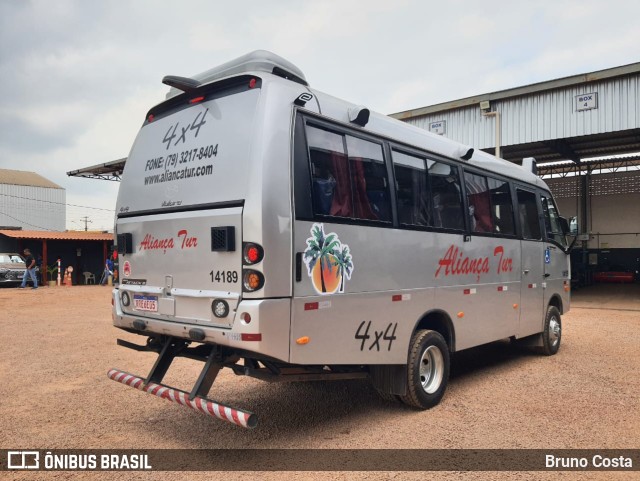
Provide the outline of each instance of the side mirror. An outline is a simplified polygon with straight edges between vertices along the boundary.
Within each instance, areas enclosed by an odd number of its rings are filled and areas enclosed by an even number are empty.
[[[578,229],[577,218],[574,216],[568,220],[563,217],[559,217],[560,226],[562,230],[565,235],[573,236],[574,238],[570,245],[564,250],[567,255],[572,249],[576,243],[578,239]]]
[[[565,235],[576,236],[578,235],[578,228],[577,217],[574,216],[568,219],[559,216],[559,220],[562,231]]]
[[[579,229],[577,217],[574,216],[569,219],[569,235],[573,236],[577,236],[579,232]]]

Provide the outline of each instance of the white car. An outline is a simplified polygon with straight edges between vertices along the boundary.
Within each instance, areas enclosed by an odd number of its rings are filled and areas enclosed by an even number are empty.
[[[23,278],[26,268],[24,258],[18,254],[14,253],[0,253],[0,285],[5,285],[9,284],[13,285],[21,282]],[[36,266],[36,276],[39,272],[39,270]],[[32,283],[30,277],[27,282]]]

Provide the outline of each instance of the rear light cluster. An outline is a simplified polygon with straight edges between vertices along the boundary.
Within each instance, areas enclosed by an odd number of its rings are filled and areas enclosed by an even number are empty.
[[[257,270],[249,268],[245,268],[243,271],[243,288],[245,292],[253,292],[261,289],[264,285],[265,280],[263,274]],[[253,266],[261,262],[264,257],[264,251],[262,247],[255,243],[248,242],[243,244],[243,263],[247,266]]]

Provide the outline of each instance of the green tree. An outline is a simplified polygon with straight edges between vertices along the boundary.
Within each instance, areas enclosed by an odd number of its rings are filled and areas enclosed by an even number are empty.
[[[339,292],[344,292],[344,281],[345,277],[350,280],[353,270],[354,266],[352,261],[352,257],[348,245],[342,245],[341,243],[340,249],[336,251],[334,255],[335,259],[334,265],[338,267],[338,273],[341,277],[341,281],[340,288]]]
[[[308,270],[310,276],[313,276],[312,271],[318,261],[320,264],[320,272],[322,293],[326,293],[326,288],[324,278],[324,267],[330,262],[329,255],[335,255],[336,250],[340,244],[336,234],[332,233],[325,237],[324,228],[322,224],[314,224],[311,231],[312,236],[307,241],[307,248],[304,253],[304,257]]]

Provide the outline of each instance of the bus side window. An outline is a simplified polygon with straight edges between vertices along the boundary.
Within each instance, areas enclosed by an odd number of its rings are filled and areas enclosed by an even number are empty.
[[[451,167],[450,165],[429,159],[427,161],[431,192],[431,197],[433,208],[433,226],[436,227],[460,230],[464,230],[463,207],[461,192],[461,185],[457,169]]]
[[[546,238],[550,240],[553,240],[561,245],[566,246],[566,239],[561,226],[558,212],[552,200],[543,195],[541,197],[544,220],[545,220]]]
[[[380,144],[347,135],[347,149],[351,170],[354,213],[355,218],[371,220],[390,221],[391,217],[389,186],[382,148]]]
[[[492,212],[494,224],[494,233],[505,235],[515,235],[515,228],[513,214],[513,206],[511,196],[511,191],[508,182],[488,177],[488,186],[490,190]]]
[[[494,232],[494,225],[491,212],[491,197],[486,177],[465,172],[465,184],[469,207],[469,218],[472,232],[485,233],[489,233]]]
[[[311,166],[313,210],[315,214],[348,217],[353,217],[349,169],[346,154],[344,150],[343,136],[338,134],[307,125],[307,137]]]
[[[397,204],[398,219],[400,224],[409,225],[428,226],[430,214],[430,197],[428,192],[427,173],[424,159],[394,150],[392,152],[394,170],[396,182]]]
[[[518,207],[520,222],[522,230],[522,235],[524,239],[539,240],[542,238],[541,234],[536,196],[534,193],[517,189]]]

